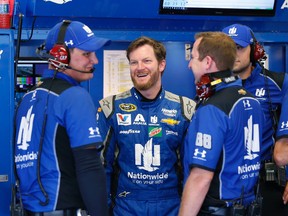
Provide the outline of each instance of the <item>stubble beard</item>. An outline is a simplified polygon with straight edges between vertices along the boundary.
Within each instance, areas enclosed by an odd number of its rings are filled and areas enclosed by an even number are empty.
[[[132,78],[132,81],[134,86],[136,89],[141,91],[148,90],[154,85],[156,84],[157,80],[157,74],[155,73],[151,74],[153,75],[149,74],[151,75],[148,81],[144,83],[141,83],[137,82],[137,78],[136,80],[133,76]]]

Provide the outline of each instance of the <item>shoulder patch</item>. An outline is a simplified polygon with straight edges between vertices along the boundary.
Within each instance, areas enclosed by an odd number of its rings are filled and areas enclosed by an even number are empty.
[[[167,98],[169,100],[180,103],[180,96],[175,94],[168,91],[165,91],[165,98]]]
[[[131,96],[131,94],[130,90],[129,90],[122,93],[116,95],[112,95],[107,97],[100,100],[99,103],[103,112],[107,119],[108,118],[114,113],[115,107],[115,103],[114,105],[115,100],[123,99]]]
[[[196,102],[193,100],[187,97],[177,95],[168,91],[165,91],[165,98],[167,98],[169,100],[180,103],[182,111],[181,109],[182,114],[186,119],[190,121],[194,113],[196,105]]]
[[[188,120],[192,120],[191,119],[195,111],[196,106],[196,102],[193,100],[189,98],[182,96],[184,97],[180,97],[182,98],[182,104],[181,102],[182,106],[183,114]]]
[[[100,100],[99,103],[103,112],[106,117],[107,118],[108,118],[113,114],[114,108],[114,101],[116,96],[114,95],[110,96],[109,96]]]

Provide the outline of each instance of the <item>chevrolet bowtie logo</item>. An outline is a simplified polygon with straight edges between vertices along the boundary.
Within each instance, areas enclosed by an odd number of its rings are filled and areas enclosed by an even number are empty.
[[[130,195],[130,192],[124,191],[118,194],[120,195],[117,196],[122,197],[126,197],[129,193]]]

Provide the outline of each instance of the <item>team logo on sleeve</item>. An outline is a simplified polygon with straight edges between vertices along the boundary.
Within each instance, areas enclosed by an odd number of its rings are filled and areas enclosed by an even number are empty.
[[[288,128],[288,121],[282,121],[281,124],[280,130],[282,131],[283,130],[287,130]]]
[[[93,137],[98,136],[100,135],[99,128],[98,127],[92,128],[94,127],[91,127],[87,130],[89,130],[89,138]]]
[[[199,151],[198,147],[196,150],[195,148],[194,155],[194,156],[200,158],[198,157],[205,158],[206,157],[206,153],[207,153],[205,150],[201,151]]]

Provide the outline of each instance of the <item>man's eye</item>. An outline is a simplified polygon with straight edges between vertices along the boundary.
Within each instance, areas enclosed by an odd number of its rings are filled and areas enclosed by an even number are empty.
[[[244,47],[242,47],[238,45],[237,47],[236,45],[237,50],[240,50]]]
[[[134,66],[137,65],[137,62],[131,61],[130,60],[130,65]]]
[[[152,61],[148,59],[147,59],[143,61],[145,62],[143,63],[150,63]]]

